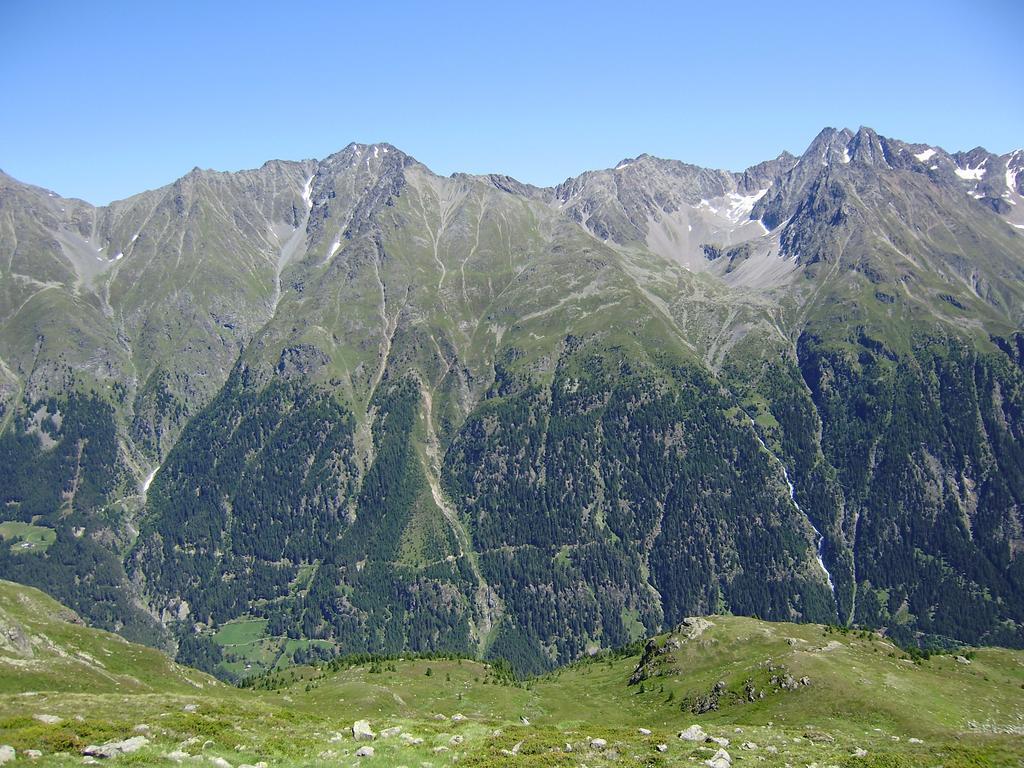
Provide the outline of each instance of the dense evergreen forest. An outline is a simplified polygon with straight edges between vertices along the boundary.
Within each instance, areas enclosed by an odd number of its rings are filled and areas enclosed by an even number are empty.
[[[923,339],[907,357],[866,346],[840,347],[807,333],[800,339],[798,364],[779,358],[745,389],[728,370],[720,380],[682,360],[641,366],[621,352],[569,340],[548,382],[508,374],[501,366],[486,398],[455,430],[443,456],[441,482],[473,544],[469,553],[431,497],[417,436],[423,417],[422,382],[414,375],[385,379],[375,396],[369,465],[361,467],[355,418],[338,397],[299,378],[277,377],[258,385],[239,367],[217,398],[189,424],[151,485],[137,541],[112,540],[110,495],[125,480],[110,406],[93,394],[34,403],[0,439],[4,517],[57,530],[54,544],[35,555],[0,546],[0,575],[45,588],[100,625],[158,644],[166,639],[156,621],[138,607],[144,597],[169,629],[180,659],[216,671],[224,653],[205,630],[241,616],[265,618],[269,635],[330,641],[296,650],[296,658],[320,659],[341,653],[476,653],[510,662],[518,674],[540,672],[601,647],[619,647],[695,614],[730,612],[767,618],[884,627],[902,643],[940,644],[951,639],[1021,646],[1024,572],[1014,553],[1024,536],[1005,525],[1024,497],[1024,376],[1011,340],[986,355],[950,339]],[[816,561],[813,526],[825,534],[822,554],[837,587],[834,598]],[[491,590],[493,605],[487,616],[478,601],[481,582]],[[779,461],[788,466],[799,507],[790,500]],[[58,482],[38,483],[40,467]]]

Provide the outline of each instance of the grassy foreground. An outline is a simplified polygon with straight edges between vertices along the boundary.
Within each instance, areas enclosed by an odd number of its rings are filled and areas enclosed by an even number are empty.
[[[0,581],[0,743],[17,749],[16,764],[79,765],[95,760],[81,753],[89,745],[143,736],[148,742],[135,752],[97,761],[126,765],[310,766],[314,765],[447,766],[647,766],[702,765],[720,749],[720,744],[680,740],[677,733],[694,724],[722,740],[734,766],[1024,766],[1024,654],[1000,649],[977,649],[961,659],[944,655],[915,661],[878,636],[811,625],[776,624],[738,617],[711,617],[654,639],[641,654],[600,656],[518,685],[504,679],[488,665],[468,660],[411,659],[290,669],[262,679],[257,689],[237,689],[170,662],[162,653],[80,625],[72,613],[36,590]],[[366,743],[353,740],[352,724],[366,718],[378,737]],[[374,756],[356,757],[358,748],[371,745]]]

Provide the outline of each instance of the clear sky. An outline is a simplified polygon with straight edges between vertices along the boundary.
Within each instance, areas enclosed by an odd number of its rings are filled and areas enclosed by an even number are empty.
[[[1024,8],[1022,0],[923,0],[663,2],[401,2],[197,2],[0,0],[0,168],[20,179],[99,204],[168,183],[196,166],[226,170],[255,167],[270,158],[324,157],[352,141],[393,143],[439,172],[503,172],[541,186],[645,152],[709,166],[739,169],[787,150],[799,153],[822,127],[869,125],[885,135],[963,150],[980,144],[1001,153],[1024,145]]]

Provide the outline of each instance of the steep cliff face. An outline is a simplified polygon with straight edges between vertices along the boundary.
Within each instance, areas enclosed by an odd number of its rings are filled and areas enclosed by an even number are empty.
[[[99,210],[4,178],[1,192],[0,379],[3,518],[54,530],[57,541],[45,551],[0,551],[0,573],[41,585],[105,625],[209,659],[209,629],[243,614],[264,617],[274,635],[320,640],[319,649],[389,651],[451,648],[513,659],[521,669],[538,669],[657,631],[691,614],[726,611],[770,618],[883,625],[907,642],[927,636],[1023,644],[1022,495],[1024,239],[1015,224],[1018,155],[956,154],[861,131],[824,131],[800,158],[784,155],[739,174],[643,156],[543,191],[500,176],[440,178],[391,145],[353,145],[321,162],[273,163],[240,175],[196,171],[171,186]]]

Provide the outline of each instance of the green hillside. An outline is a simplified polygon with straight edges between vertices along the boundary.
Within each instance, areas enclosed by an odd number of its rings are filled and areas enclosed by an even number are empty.
[[[621,653],[606,653],[519,683],[497,666],[464,659],[339,660],[316,667],[297,667],[256,679],[250,689],[236,689],[177,665],[158,652],[81,625],[74,614],[33,589],[2,582],[0,592],[0,744],[13,746],[21,763],[29,749],[41,752],[32,765],[81,765],[86,747],[141,737],[139,749],[110,759],[114,765],[173,765],[197,757],[207,764],[240,766],[383,765],[664,766],[702,764],[723,747],[712,742],[680,740],[679,732],[698,724],[710,737],[725,739],[732,764],[876,766],[1017,766],[1024,757],[1024,654],[996,648],[961,650],[960,659],[952,655],[912,658],[879,636],[810,624],[793,625],[726,616],[689,620],[675,631]],[[355,742],[351,726],[364,718],[377,736],[372,742]],[[225,641],[246,642],[253,632],[238,626]],[[363,745],[374,749],[372,758],[354,755]]]

